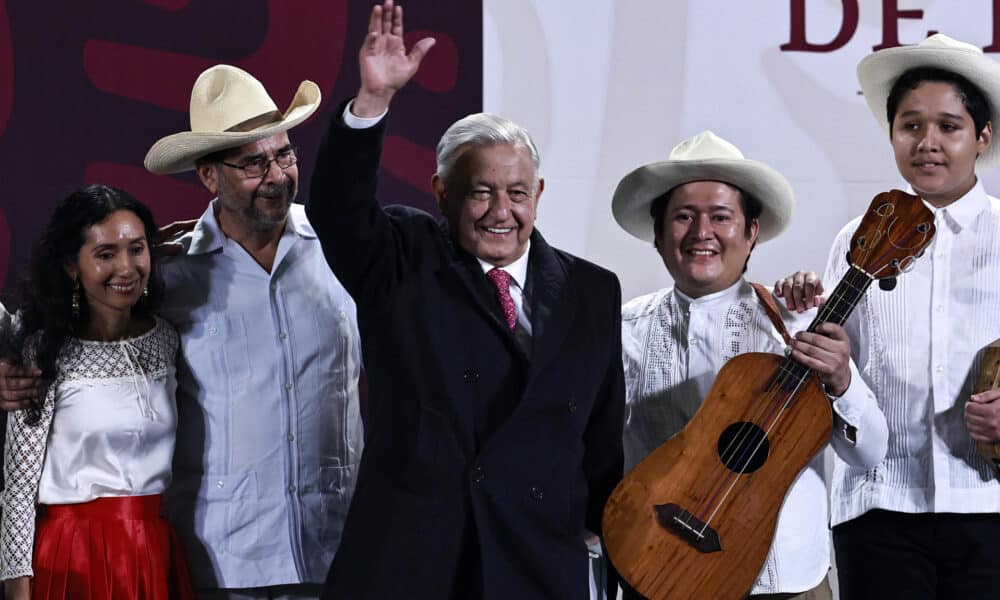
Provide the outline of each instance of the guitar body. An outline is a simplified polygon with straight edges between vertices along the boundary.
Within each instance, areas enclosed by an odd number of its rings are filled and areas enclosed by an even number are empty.
[[[613,491],[603,514],[604,539],[614,566],[633,587],[649,599],[742,599],[747,594],[757,578],[767,556],[779,512],[789,486],[828,440],[833,422],[829,402],[815,375],[811,373],[776,419],[758,419],[753,417],[771,414],[776,403],[785,405],[774,391],[782,375],[783,356],[751,352],[731,359],[719,372],[707,398],[685,428],[642,460]],[[678,522],[676,528],[663,525],[664,516],[655,507],[673,504],[690,517],[674,508],[666,517],[690,524],[692,532]],[[696,534],[707,521],[708,531],[717,535],[718,550]],[[750,421],[773,421],[773,426],[765,436],[760,429],[748,430]],[[750,457],[749,472],[741,475],[725,465],[742,469],[745,457]],[[741,441],[749,442],[748,451],[735,451]]]

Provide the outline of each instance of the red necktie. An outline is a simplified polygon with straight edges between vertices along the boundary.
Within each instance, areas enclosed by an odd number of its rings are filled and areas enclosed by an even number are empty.
[[[511,275],[505,271],[499,268],[493,268],[487,274],[497,290],[497,296],[504,314],[507,323],[511,331],[515,331],[516,321],[516,308],[509,290]]]

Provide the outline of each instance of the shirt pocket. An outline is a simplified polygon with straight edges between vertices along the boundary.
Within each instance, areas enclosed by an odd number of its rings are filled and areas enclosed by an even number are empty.
[[[253,367],[251,356],[251,343],[248,333],[248,327],[243,314],[222,314],[213,316],[209,319],[206,329],[207,336],[215,337],[215,343],[211,345],[220,347],[223,371],[227,377],[231,394],[238,394],[247,391]]]

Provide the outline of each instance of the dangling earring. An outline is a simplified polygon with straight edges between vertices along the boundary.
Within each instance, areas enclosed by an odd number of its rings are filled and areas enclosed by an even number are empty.
[[[144,301],[148,301],[149,296],[149,292],[148,283],[147,284],[144,288],[141,295]]]
[[[74,318],[79,318],[80,314],[80,297],[79,288],[80,290],[79,280],[74,279],[73,289],[71,297],[71,313]]]

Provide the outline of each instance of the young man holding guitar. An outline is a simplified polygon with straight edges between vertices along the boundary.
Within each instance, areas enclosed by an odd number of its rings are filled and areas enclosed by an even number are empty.
[[[844,324],[852,341],[852,356],[887,417],[889,436],[886,458],[872,467],[836,462],[832,483],[832,519],[841,596],[850,600],[893,597],[913,599],[1000,598],[1000,487],[994,467],[977,452],[976,442],[996,443],[1000,438],[1000,390],[970,395],[981,364],[981,350],[1000,336],[1000,200],[987,195],[975,169],[1000,165],[1000,148],[993,146],[991,118],[1000,112],[1000,65],[976,47],[936,34],[918,45],[881,50],[864,58],[857,68],[861,89],[875,117],[887,132],[900,174],[933,213],[937,232],[932,244],[892,292],[870,289],[855,315]],[[818,303],[824,287],[815,273],[798,273],[777,283],[775,293],[785,297],[791,309],[803,310]],[[843,258],[857,219],[846,225],[834,243],[826,271],[826,281],[835,280],[847,269]]]
[[[819,442],[820,447],[829,438],[842,460],[863,470],[878,464],[884,455],[887,436],[885,421],[872,394],[849,362],[849,341],[842,327],[831,322],[820,324],[814,332],[805,332],[808,319],[780,308],[780,316],[769,293],[755,287],[742,276],[754,244],[774,238],[788,225],[794,204],[792,188],[781,174],[761,162],[745,159],[737,147],[707,131],[676,145],[667,161],[645,165],[623,178],[614,195],[613,210],[618,223],[633,236],[654,243],[675,285],[624,304],[622,329],[627,401],[624,441],[626,469],[630,469],[685,426],[701,405],[721,368],[729,359],[746,352],[783,353],[788,345],[780,332],[786,327],[799,332],[790,343],[791,357],[817,373],[833,409],[833,433]],[[750,598],[832,598],[827,576],[830,565],[827,494],[821,471],[821,456],[805,455],[808,466],[791,486],[777,521],[776,535],[768,552],[765,540],[760,553],[767,555]],[[680,597],[679,588],[647,583],[644,589],[666,597]],[[683,593],[690,597],[706,597],[706,588],[695,583]],[[734,538],[720,540],[723,549],[732,547]],[[638,591],[626,590],[625,598],[641,598]],[[830,412],[820,391],[821,410]],[[677,571],[664,577],[680,578],[686,575]],[[748,573],[748,588],[756,571]],[[625,573],[613,553],[611,559]]]

